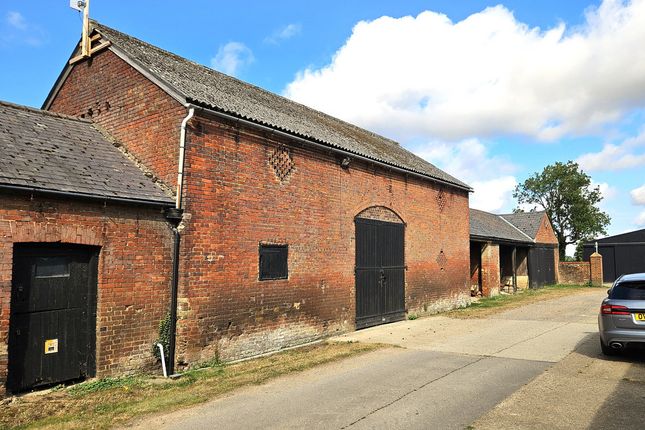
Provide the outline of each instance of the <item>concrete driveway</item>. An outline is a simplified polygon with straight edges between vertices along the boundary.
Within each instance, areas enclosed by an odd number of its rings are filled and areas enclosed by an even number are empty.
[[[406,429],[451,428],[462,429],[475,422],[475,428],[507,428],[514,427],[553,428],[553,421],[538,419],[552,415],[552,398],[544,397],[544,387],[535,387],[532,382],[552,373],[549,367],[569,361],[571,352],[586,345],[587,356],[595,354],[600,363],[593,372],[602,373],[602,361],[597,356],[597,336],[595,347],[588,341],[596,336],[596,314],[605,289],[590,289],[575,295],[529,305],[484,319],[460,320],[440,316],[396,323],[347,334],[336,339],[388,343],[401,348],[389,348],[273,380],[264,385],[246,388],[200,406],[147,420],[138,424],[139,428],[189,429],[248,429],[271,428],[346,429],[397,428]],[[547,394],[567,400],[566,381],[558,380],[560,389]],[[592,424],[596,411],[582,409],[577,414],[592,417],[582,423]],[[524,415],[527,407],[531,408],[531,419],[518,422],[516,414]],[[601,396],[593,401],[596,408],[605,403]],[[566,429],[579,427],[568,419]],[[621,377],[629,371],[623,369],[613,373]],[[620,366],[629,367],[632,363],[617,362]],[[604,394],[613,392],[610,387],[605,387]],[[592,390],[586,397],[594,397]]]

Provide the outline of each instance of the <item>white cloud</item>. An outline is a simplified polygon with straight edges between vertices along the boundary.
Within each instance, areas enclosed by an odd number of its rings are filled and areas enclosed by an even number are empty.
[[[645,166],[645,131],[642,131],[639,135],[625,139],[624,141],[618,144],[606,143],[600,152],[583,154],[576,160],[583,170],[590,171],[611,171],[627,169],[641,166]]]
[[[470,199],[470,206],[474,208],[494,213],[505,212],[510,212],[512,208],[510,204],[512,200],[512,194],[517,184],[515,177],[511,176],[506,176],[498,178],[484,181],[475,181],[470,184],[475,190]]]
[[[645,205],[645,183],[644,185],[638,188],[632,190],[630,193],[633,204],[638,205]]]
[[[606,200],[612,199],[614,197],[618,194],[618,192],[617,188],[613,187],[607,183],[606,182],[600,183],[596,183],[592,181],[591,186],[592,189],[598,187],[603,198],[603,202]]]
[[[291,23],[287,25],[276,31],[269,36],[264,39],[265,43],[273,44],[277,44],[284,40],[289,39],[297,35],[301,32],[302,28],[301,24]]]
[[[638,215],[638,216],[635,221],[635,224],[638,226],[645,226],[645,210]]]
[[[358,22],[346,43],[336,52],[329,65],[319,69],[309,68],[301,72],[284,90],[286,96],[349,121],[397,138],[418,137],[452,140],[501,134],[521,134],[549,140],[571,133],[589,132],[606,123],[617,119],[629,108],[643,105],[645,101],[645,55],[640,55],[645,37],[645,0],[605,0],[599,7],[588,9],[584,25],[571,28],[562,23],[546,31],[520,22],[503,6],[488,8],[459,22],[453,22],[443,14],[427,11],[415,17],[382,17],[372,21]]]
[[[19,30],[27,30],[27,25],[26,21],[20,12],[15,11],[11,11],[7,13],[6,20],[9,25]]]
[[[470,200],[471,207],[487,211],[496,212],[503,210],[507,211],[511,210],[512,193],[517,183],[516,178],[512,175],[517,167],[505,157],[489,155],[489,151],[485,144],[476,139],[468,139],[457,143],[431,142],[414,150],[415,154],[431,162],[452,175],[469,184],[474,190]]]
[[[5,45],[19,45],[23,44],[35,47],[45,44],[48,40],[48,34],[40,26],[30,23],[20,12],[14,11],[9,11],[6,15],[4,20],[5,26],[0,33],[0,46]]]
[[[230,42],[221,46],[220,46],[215,57],[211,59],[211,67],[229,75],[235,76],[242,68],[251,64],[255,61],[252,51],[247,46],[239,42]]]

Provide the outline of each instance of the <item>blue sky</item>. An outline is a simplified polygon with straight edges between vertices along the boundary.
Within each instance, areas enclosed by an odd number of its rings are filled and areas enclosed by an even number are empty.
[[[173,52],[393,138],[410,149],[476,187],[471,205],[495,212],[507,212],[517,205],[510,194],[514,185],[554,161],[577,160],[606,194],[602,207],[612,216],[609,234],[645,227],[645,56],[641,48],[645,35],[645,0],[566,1],[544,0],[539,2],[519,1],[329,1],[317,3],[298,1],[181,1],[139,1],[91,0],[91,14],[96,20]],[[39,107],[78,40],[81,24],[79,14],[68,7],[68,0],[4,0],[0,6],[0,99]]]

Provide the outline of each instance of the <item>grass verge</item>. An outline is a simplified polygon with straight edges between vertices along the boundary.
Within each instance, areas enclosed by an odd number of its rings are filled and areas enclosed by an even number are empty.
[[[453,318],[471,319],[474,318],[485,318],[498,312],[523,306],[532,303],[580,293],[598,288],[585,285],[563,285],[559,284],[537,289],[523,289],[514,294],[507,294],[482,298],[465,308],[457,309],[446,312],[443,315]]]
[[[197,370],[188,371],[178,380],[170,380],[139,376],[100,379],[43,393],[37,393],[16,398],[11,402],[0,406],[0,428],[30,429],[34,428],[103,429],[125,424],[132,419],[159,412],[167,412],[207,401],[240,387],[261,383],[275,377],[305,370],[315,366],[371,351],[385,345],[344,342],[340,343],[326,343],[290,350],[269,356],[229,365],[217,364]]]

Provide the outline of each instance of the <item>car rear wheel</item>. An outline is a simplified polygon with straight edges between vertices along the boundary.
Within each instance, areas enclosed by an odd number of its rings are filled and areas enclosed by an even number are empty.
[[[617,351],[613,349],[609,346],[604,343],[603,342],[601,338],[600,343],[601,349],[603,354],[607,356],[612,356],[616,355]]]

